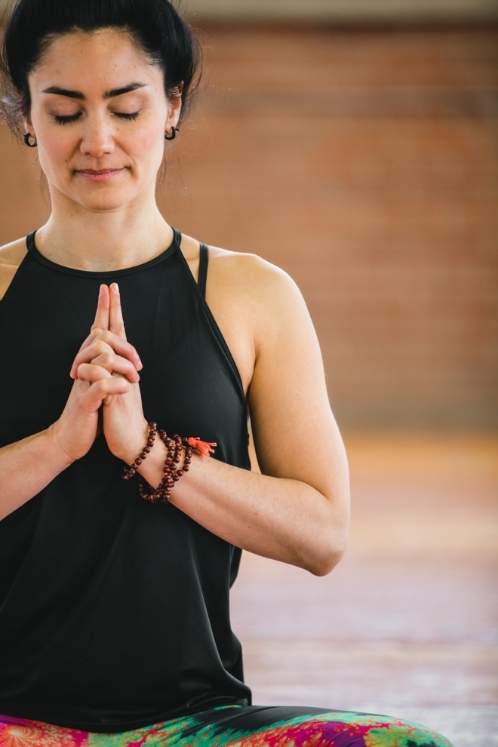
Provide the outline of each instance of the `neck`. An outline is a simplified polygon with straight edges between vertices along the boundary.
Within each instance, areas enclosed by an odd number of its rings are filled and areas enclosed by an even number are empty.
[[[140,211],[135,214],[123,211],[110,211],[91,214],[91,220],[87,213],[60,216],[53,212],[46,223],[36,231],[36,243],[40,252],[50,260],[66,266],[89,271],[97,271],[116,270],[141,264],[155,257],[170,245],[173,238],[173,230],[155,205],[151,211]]]

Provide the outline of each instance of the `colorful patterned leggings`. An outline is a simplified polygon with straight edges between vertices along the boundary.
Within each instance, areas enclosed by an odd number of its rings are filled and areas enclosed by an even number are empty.
[[[221,705],[193,714],[118,733],[98,733],[63,727],[39,721],[0,714],[0,747],[143,747],[206,747],[215,745],[223,747],[453,747],[450,741],[441,734],[418,722],[402,720],[388,715],[364,712],[334,710],[311,706]]]

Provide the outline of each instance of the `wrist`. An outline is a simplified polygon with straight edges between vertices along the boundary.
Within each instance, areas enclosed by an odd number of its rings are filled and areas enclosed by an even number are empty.
[[[56,459],[60,461],[64,468],[68,467],[77,460],[76,458],[71,456],[63,447],[59,440],[56,429],[55,423],[53,423],[47,427],[43,433],[50,450]]]
[[[144,420],[140,431],[129,438],[125,450],[113,455],[130,466],[141,452],[147,442],[148,432],[148,422]]]

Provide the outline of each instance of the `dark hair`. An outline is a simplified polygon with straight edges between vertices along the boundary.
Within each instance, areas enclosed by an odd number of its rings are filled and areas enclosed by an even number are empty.
[[[31,99],[28,81],[29,74],[41,60],[50,43],[64,33],[78,31],[92,31],[104,27],[115,27],[129,33],[132,39],[139,44],[152,62],[162,67],[164,74],[165,93],[168,98],[182,94],[181,122],[191,107],[192,94],[199,84],[200,76],[195,80],[201,61],[201,46],[190,25],[182,18],[169,0],[17,0],[7,20],[0,57],[0,73],[2,80],[1,113],[15,136],[20,140],[23,134],[22,117],[29,119]]]

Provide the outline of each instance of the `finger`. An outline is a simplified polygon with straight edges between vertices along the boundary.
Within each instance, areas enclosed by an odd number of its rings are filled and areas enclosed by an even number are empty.
[[[113,350],[124,357],[128,358],[138,370],[142,370],[143,366],[135,347],[119,336],[107,330],[95,329],[87,339],[78,352],[74,360],[70,370],[70,375],[73,379],[75,375],[75,366],[81,361],[93,357],[99,353],[88,355],[85,351],[90,350],[92,345],[98,340],[108,345]]]
[[[77,380],[84,380],[91,384],[96,382],[111,379],[109,378],[120,379],[126,381],[121,374],[117,373],[111,372],[105,367],[95,362],[99,359],[95,359],[90,363],[81,363],[77,368]],[[113,390],[111,390],[109,394],[104,394],[102,402],[108,406],[112,400],[112,394]],[[120,387],[116,393],[124,393],[128,391],[128,387],[121,389]],[[106,352],[101,357],[108,355]],[[95,403],[95,399],[91,401]]]
[[[112,373],[103,367],[102,366],[90,363],[81,363],[77,369],[77,378],[92,383],[104,379],[112,378]]]
[[[71,376],[75,379],[78,366],[82,363],[91,363],[99,365],[105,368],[110,372],[116,371],[128,376],[132,382],[136,382],[141,379],[136,369],[135,365],[126,358],[116,354],[110,345],[109,345],[102,340],[98,339],[77,354],[73,363],[71,370]]]
[[[101,339],[106,340],[106,335],[108,331],[101,328],[98,328],[92,325],[91,331],[81,344],[78,353],[87,347],[97,339]]]
[[[79,349],[80,351],[89,344],[94,338],[94,331],[98,330],[101,328],[107,330],[108,328],[109,314],[109,291],[106,284],[100,284],[99,289],[98,301],[96,315],[89,334],[82,343]]]
[[[108,285],[104,283],[100,284],[97,307],[96,314],[91,328],[91,332],[95,328],[101,328],[107,330],[109,327],[109,305],[110,307],[109,290]]]
[[[126,335],[121,303],[120,292],[118,284],[114,281],[109,288],[110,294],[110,321],[109,328],[111,332],[118,335],[126,340]]]
[[[110,376],[109,378],[101,379],[93,383],[82,396],[83,404],[90,409],[97,409],[104,400],[109,396],[115,394],[122,394],[129,391],[130,384],[123,378]]]
[[[110,393],[106,395],[102,401],[103,405],[110,405],[113,399],[113,395],[114,394]],[[113,372],[112,375],[114,377],[121,377],[121,374]],[[125,393],[129,391],[129,387],[124,390],[124,392],[120,391],[116,393]],[[131,382],[129,383],[133,383],[135,382]]]
[[[114,333],[109,330],[96,329],[92,334],[94,335],[94,339],[100,339],[107,343],[118,353],[130,359],[138,368],[142,368],[143,366],[135,346],[123,339],[121,336]]]
[[[70,372],[71,379],[76,377],[76,371],[79,364],[85,362],[89,362],[94,358],[104,353],[114,353],[112,346],[100,338],[92,339],[91,336],[88,344],[84,347],[82,346],[75,357],[72,364]]]
[[[140,382],[140,377],[134,365],[127,359],[117,355],[113,351],[109,352],[104,352],[86,362],[103,367],[110,373],[116,373],[124,375],[132,383]],[[78,366],[76,364],[76,370],[78,370]]]
[[[93,331],[85,338],[85,339],[81,344],[79,349],[78,352],[82,350],[95,339],[95,335]]]

